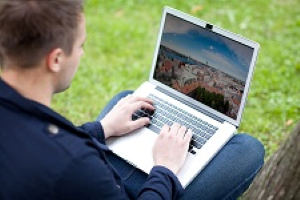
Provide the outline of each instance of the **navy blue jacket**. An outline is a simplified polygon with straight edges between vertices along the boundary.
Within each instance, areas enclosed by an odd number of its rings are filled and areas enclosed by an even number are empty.
[[[69,121],[51,109],[37,102],[25,98],[3,81],[0,79],[0,200],[43,199],[62,199],[79,200],[97,199],[101,200],[108,199],[130,199],[118,174],[106,159],[105,152],[110,150],[105,145],[103,129],[100,122],[90,122],[78,127],[75,126]],[[160,166],[154,166],[147,180],[140,191],[139,199],[175,199],[183,190],[176,176],[169,170]],[[95,142],[93,138],[96,138],[98,142]]]

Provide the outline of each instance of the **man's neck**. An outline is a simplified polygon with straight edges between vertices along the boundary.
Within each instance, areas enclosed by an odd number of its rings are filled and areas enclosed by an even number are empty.
[[[41,74],[43,73],[39,73],[39,70],[2,70],[1,77],[3,81],[4,81],[17,91],[23,96],[27,98],[35,101],[45,105],[49,107],[50,105],[53,93],[53,90],[46,77]]]

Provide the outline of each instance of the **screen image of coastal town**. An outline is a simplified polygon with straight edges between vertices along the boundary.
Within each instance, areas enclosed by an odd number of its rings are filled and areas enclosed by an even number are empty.
[[[214,109],[233,119],[237,119],[248,74],[253,52],[252,48],[210,31],[178,18],[168,14],[166,17],[165,25],[163,30],[154,73],[154,79],[179,91],[204,104],[209,107]]]

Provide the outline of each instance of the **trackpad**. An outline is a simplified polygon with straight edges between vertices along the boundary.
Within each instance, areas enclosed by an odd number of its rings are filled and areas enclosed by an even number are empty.
[[[153,132],[148,129],[144,129],[142,133],[141,133],[139,137],[135,138],[136,142],[136,151],[130,159],[135,165],[143,171],[147,173],[149,173],[153,166],[153,160],[152,151],[154,143],[155,143],[158,136],[157,134]]]

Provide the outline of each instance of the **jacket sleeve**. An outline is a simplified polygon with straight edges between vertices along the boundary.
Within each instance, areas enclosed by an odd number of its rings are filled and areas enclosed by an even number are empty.
[[[150,199],[148,200],[155,199],[177,199],[178,196],[182,195],[182,194],[184,190],[181,184],[176,176],[173,172],[166,168],[162,166],[154,166],[151,171],[139,194],[139,199]]]
[[[72,161],[61,174],[55,185],[55,199],[60,200],[68,199],[77,200],[92,200],[129,199],[125,191],[124,187],[117,182],[114,174],[109,165],[108,165],[100,158],[98,153],[94,152],[95,153],[89,153],[83,156],[81,156],[73,160]]]
[[[105,137],[103,129],[101,123],[99,121],[96,121],[92,122],[88,122],[78,127],[80,129],[88,134],[92,137],[96,139],[99,142],[103,144],[105,144]]]
[[[67,167],[55,184],[55,199],[62,200],[62,199],[83,200],[110,200],[129,199],[122,182],[117,180],[118,176],[113,172],[112,168],[101,159],[97,153],[90,153],[72,161]],[[155,166],[150,173],[139,194],[138,200],[162,200],[175,199],[183,190],[175,175],[169,170],[161,166]]]

